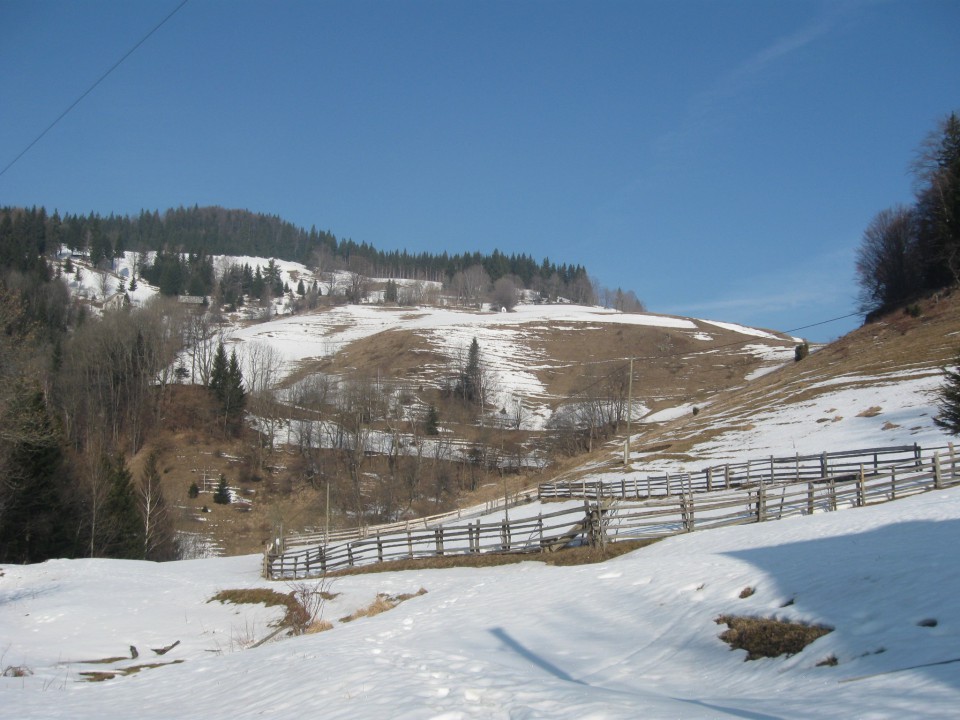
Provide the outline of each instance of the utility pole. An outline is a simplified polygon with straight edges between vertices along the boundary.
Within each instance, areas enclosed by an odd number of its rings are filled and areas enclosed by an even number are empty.
[[[631,357],[629,367],[628,390],[627,417],[627,428],[626,439],[624,445],[624,454],[623,463],[625,467],[629,464],[631,431],[632,409],[632,394],[633,372],[633,357]]]

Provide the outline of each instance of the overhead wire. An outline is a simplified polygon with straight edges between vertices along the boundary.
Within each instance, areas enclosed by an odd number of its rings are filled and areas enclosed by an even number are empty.
[[[101,83],[180,10],[186,5],[189,0],[182,0],[171,12],[158,23],[92,84],[31,142],[0,171],[0,178],[67,115]]]

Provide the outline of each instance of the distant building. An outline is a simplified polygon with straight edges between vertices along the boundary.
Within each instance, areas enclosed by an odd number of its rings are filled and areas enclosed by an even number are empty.
[[[177,300],[181,303],[193,305],[202,305],[206,303],[206,296],[179,295]]]
[[[105,311],[112,310],[121,310],[125,308],[129,305],[129,298],[125,292],[123,293],[115,293],[105,300],[103,304],[103,308]]]

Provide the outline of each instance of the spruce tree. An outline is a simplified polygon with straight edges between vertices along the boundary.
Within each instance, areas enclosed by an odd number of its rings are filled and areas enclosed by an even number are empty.
[[[434,436],[439,435],[439,415],[435,405],[430,405],[424,423],[424,431],[427,435]]]
[[[214,502],[218,504],[222,504],[226,505],[231,503],[231,496],[227,486],[226,478],[221,473],[219,480],[218,486],[213,498]]]
[[[43,393],[37,386],[20,386],[0,418],[0,424],[6,431],[6,436],[0,442],[0,460],[5,461],[0,496],[0,561],[21,563],[38,562],[57,557],[74,557],[77,551],[76,538],[79,525],[78,515],[69,495],[69,475],[64,465],[61,437],[47,407]]]
[[[108,478],[109,486],[98,531],[99,554],[104,557],[132,559],[144,559],[144,527],[138,507],[131,475],[122,456],[117,456],[105,456],[102,460]]]
[[[939,414],[934,420],[937,425],[953,435],[960,435],[960,352],[954,359],[953,367],[944,367],[945,382],[938,392],[939,398],[938,406]]]
[[[469,348],[466,365],[461,372],[457,388],[457,395],[469,404],[476,404],[482,407],[485,401],[483,383],[483,372],[480,357],[480,346],[475,336]]]

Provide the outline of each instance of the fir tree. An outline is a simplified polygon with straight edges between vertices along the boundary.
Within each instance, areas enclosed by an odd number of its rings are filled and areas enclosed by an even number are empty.
[[[439,415],[435,405],[430,405],[428,409],[426,418],[424,422],[424,431],[427,435],[434,436],[439,435]]]
[[[214,502],[218,504],[222,504],[226,505],[231,503],[231,496],[227,484],[226,478],[221,473],[219,480],[218,486],[213,498]]]
[[[98,529],[98,537],[99,554],[104,557],[135,559],[144,559],[144,527],[138,507],[131,475],[122,457],[118,456],[105,456],[102,460],[109,484],[102,516]]]
[[[50,415],[42,391],[37,387],[22,386],[4,410],[0,423],[7,432],[0,444],[0,456],[6,455],[0,495],[0,561],[21,563],[38,562],[57,557],[74,557],[78,547],[73,543],[79,523],[74,505],[68,496],[69,478],[63,462],[62,440]]]
[[[235,350],[232,351],[228,361],[222,341],[218,346],[214,356],[210,375],[209,386],[220,403],[224,417],[224,428],[242,418],[245,401],[245,392],[243,386],[243,377]]]
[[[960,352],[954,359],[954,367],[944,367],[945,382],[938,392],[939,398],[938,406],[939,414],[934,420],[937,425],[946,430],[952,435],[960,435]]]
[[[480,357],[480,346],[475,336],[469,348],[466,366],[461,370],[456,389],[456,394],[466,402],[472,404],[476,404],[482,407],[485,401],[484,393],[483,374]]]

